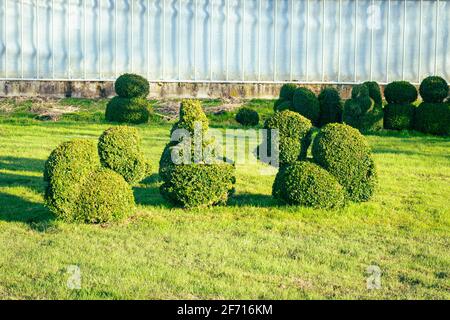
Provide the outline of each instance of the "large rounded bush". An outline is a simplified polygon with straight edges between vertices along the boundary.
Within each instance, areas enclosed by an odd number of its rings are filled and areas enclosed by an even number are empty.
[[[123,178],[123,177],[111,170],[105,168],[101,168],[88,174],[81,188],[81,192],[77,201],[77,205],[73,219],[75,221],[90,223],[102,223],[121,220],[129,216],[133,213],[135,206],[134,196],[131,188]]]
[[[416,110],[414,123],[415,129],[424,133],[428,133],[438,135],[450,135],[450,103],[429,103],[425,102],[420,104]]]
[[[205,207],[220,204],[225,204],[229,196],[233,191],[233,186],[235,182],[234,169],[233,165],[222,163],[224,164],[196,164],[176,165],[172,166],[166,171],[164,183],[161,185],[160,190],[163,197],[178,206],[186,208]]]
[[[148,162],[146,161],[141,149],[141,139],[138,130],[135,128],[124,126],[119,126],[108,129],[100,136],[98,144],[98,152],[102,165],[120,174],[128,183],[133,184],[138,182],[144,179],[149,170]]]
[[[387,104],[384,109],[384,128],[394,130],[405,130],[412,129],[414,120],[415,106],[411,104]]]
[[[293,100],[293,109],[301,115],[305,117],[311,121],[313,125],[318,126],[319,119],[320,113],[320,106],[319,101],[315,94],[310,90],[306,88],[302,87],[303,88],[297,88],[294,93]]]
[[[115,90],[118,96],[125,98],[138,98],[136,97],[146,98],[149,93],[149,83],[146,79],[141,76],[134,74],[122,74],[115,82]]]
[[[259,124],[259,116],[258,112],[252,109],[245,107],[240,109],[236,115],[236,121],[242,125],[245,126],[255,126]]]
[[[313,143],[312,151],[315,162],[332,174],[345,189],[350,200],[357,202],[365,201],[369,200],[373,193],[376,183],[376,174],[370,148],[364,136],[357,130],[349,126],[341,124],[328,124],[319,132]]]
[[[274,114],[271,118],[267,119],[263,128],[268,129],[267,146],[268,154],[270,157],[271,143],[271,134],[269,130],[278,129],[279,137],[279,157],[280,165],[284,165],[297,160],[305,159],[308,148],[311,142],[311,132],[312,126],[311,121],[295,112],[289,111],[283,111]]]
[[[150,106],[147,100],[140,98],[135,98],[131,99],[119,97],[113,97],[108,103],[106,109],[105,116],[106,120],[112,122],[127,123],[136,124],[147,123],[149,119],[150,113]]]
[[[373,101],[376,106],[378,106],[382,107],[383,102],[382,101],[382,97],[381,90],[377,82],[375,81],[367,81],[362,84],[367,87],[369,95],[369,96]]]
[[[288,166],[283,167],[279,170],[274,183],[272,192],[274,197],[291,205],[298,205],[316,208],[323,208],[327,209],[344,207],[345,203],[345,193],[343,188],[333,176],[316,164],[309,162],[296,162]]]
[[[279,97],[284,100],[291,101],[293,100],[293,98],[296,88],[297,90],[297,85],[293,84],[284,84],[281,88]]]
[[[416,87],[407,81],[395,81],[390,83],[386,86],[384,90],[384,94],[386,101],[390,104],[410,104],[417,100],[418,94]]]
[[[329,123],[341,123],[342,121],[343,104],[338,91],[332,87],[325,87],[320,93],[318,98],[320,105],[320,111],[319,126],[323,126]]]
[[[86,176],[92,171],[100,167],[100,163],[98,155],[96,143],[92,141],[88,140],[77,139],[63,143],[53,150],[45,164],[44,175],[44,179],[47,183],[45,198],[46,204],[55,215],[64,220],[72,220],[73,215],[77,206],[77,201],[82,184]]]
[[[437,103],[443,102],[447,97],[449,93],[449,87],[446,81],[442,78],[438,76],[431,76],[424,79],[421,84],[419,88],[420,94],[424,102]]]

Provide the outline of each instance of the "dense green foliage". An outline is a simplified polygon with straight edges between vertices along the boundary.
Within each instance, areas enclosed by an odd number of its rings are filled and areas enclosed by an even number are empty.
[[[292,101],[285,100],[279,99],[280,100],[276,100],[274,104],[274,111],[276,112],[288,110],[293,110],[293,106]]]
[[[344,207],[345,201],[345,193],[343,188],[332,175],[322,168],[314,163],[303,161],[299,161],[291,164],[280,169],[275,179],[273,187],[273,196],[278,199],[283,201],[291,205],[298,205],[316,208],[323,208],[327,209]]]
[[[147,123],[149,119],[150,113],[150,106],[147,100],[140,98],[133,98],[131,99],[119,97],[114,97],[108,102],[107,107],[105,112],[105,116],[106,120],[111,122],[126,123],[136,124]]]
[[[384,111],[384,128],[394,130],[408,130],[413,128],[414,119],[415,111],[416,107],[412,104],[400,104],[390,103],[385,106]]]
[[[260,120],[258,112],[252,109],[246,107],[242,107],[237,113],[235,118],[237,122],[244,126],[254,126],[258,125]]]
[[[340,124],[328,124],[319,132],[313,143],[312,151],[315,162],[332,174],[342,186],[346,189],[349,199],[356,202],[366,201],[370,199],[374,191],[376,183],[376,174],[375,167],[370,148],[364,136],[357,130],[346,125]]]
[[[435,103],[440,103],[444,101],[448,97],[449,93],[449,87],[446,81],[442,78],[438,76],[431,76],[424,79],[421,84],[419,89],[421,97],[424,102]]]
[[[181,102],[179,120],[180,121],[176,122],[172,128],[172,132],[177,129],[184,129],[188,131],[193,135],[196,124],[198,124],[204,133],[208,130],[209,124],[208,119],[203,110],[201,104],[199,100],[186,99]]]
[[[320,105],[320,111],[319,126],[323,126],[329,123],[341,123],[342,121],[343,104],[338,91],[332,87],[325,87],[319,94],[318,98]]]
[[[450,135],[450,103],[432,103],[422,102],[416,110],[415,115],[414,123],[415,129],[422,132],[427,133],[438,135]]]
[[[282,99],[288,101],[292,101],[296,88],[297,90],[297,85],[293,84],[285,84],[281,87],[280,92],[280,96],[279,94],[280,99]]]
[[[320,107],[319,100],[313,92],[307,88],[303,87],[296,89],[294,93],[293,100],[293,109],[301,115],[305,117],[310,120],[314,126],[318,126],[320,113]]]
[[[369,96],[373,101],[376,106],[381,107],[383,103],[382,100],[382,96],[380,87],[376,81],[367,81],[363,83],[367,88],[369,92]]]
[[[393,81],[386,86],[384,90],[384,94],[386,101],[390,104],[411,104],[417,100],[418,94],[416,87],[407,81]]]
[[[125,98],[136,98],[140,97],[145,99],[149,93],[149,83],[146,79],[141,76],[134,74],[124,74],[118,77],[115,83],[115,90],[118,96]]]
[[[120,174],[128,183],[133,184],[142,180],[150,170],[149,166],[141,150],[141,138],[137,129],[135,128],[124,126],[119,126],[108,129],[99,137],[98,150],[101,162],[103,166],[112,170]]]

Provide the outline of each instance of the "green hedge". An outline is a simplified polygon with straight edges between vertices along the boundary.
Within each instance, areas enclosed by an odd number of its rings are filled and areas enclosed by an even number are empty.
[[[450,135],[450,103],[430,103],[424,102],[416,109],[415,118],[414,125],[415,123],[415,129],[424,133],[428,133],[438,135]]]
[[[246,107],[242,107],[237,113],[235,118],[237,122],[244,126],[254,126],[258,125],[260,120],[258,112],[252,109]]]
[[[329,123],[341,123],[342,121],[343,104],[338,91],[332,87],[325,87],[320,93],[318,97],[319,102],[320,106],[320,111],[319,126],[323,126]]]
[[[145,98],[149,95],[149,83],[146,79],[141,76],[134,74],[122,74],[115,82],[115,91],[117,95],[123,98],[139,98],[137,97]]]
[[[449,87],[447,83],[443,78],[436,76],[431,76],[424,79],[421,84],[419,90],[422,98],[424,102],[435,103],[440,103],[444,101],[448,97],[449,93]]]
[[[386,101],[390,104],[411,104],[417,100],[418,94],[416,87],[407,81],[395,81],[390,83],[386,86],[384,90],[384,94]]]
[[[293,84],[284,84],[281,88],[279,98],[286,101],[292,101],[296,88],[297,90],[297,85]]]
[[[119,97],[114,97],[108,102],[106,110],[105,115],[106,120],[111,122],[126,123],[136,124],[147,123],[149,119],[150,113],[150,106],[147,100],[140,98],[135,98],[131,99]]]
[[[414,120],[414,116],[416,107],[412,104],[396,104],[392,103],[385,106],[384,111],[384,128],[394,130],[408,130],[413,128]]]
[[[303,88],[297,88],[294,93],[293,100],[293,109],[301,115],[305,117],[310,120],[314,126],[319,126],[320,106],[319,101],[315,94],[310,90],[306,88],[302,87]]]

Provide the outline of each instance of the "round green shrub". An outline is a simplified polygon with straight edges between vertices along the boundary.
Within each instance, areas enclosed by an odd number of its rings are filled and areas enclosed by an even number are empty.
[[[176,205],[185,208],[189,208],[204,207],[221,204],[226,204],[228,197],[232,194],[235,181],[234,170],[234,166],[225,163],[221,164],[198,164],[176,165],[170,167],[165,174],[166,178],[160,188],[161,193],[164,198]]]
[[[177,123],[175,123],[172,129],[172,132],[177,129],[184,129],[190,132],[191,134],[194,133],[194,130],[196,122],[201,124],[202,130],[204,132],[208,131],[209,126],[209,122],[207,117],[202,108],[201,102],[197,100],[186,99],[181,102],[179,120]]]
[[[299,205],[308,207],[329,209],[336,208],[342,208],[345,204],[345,193],[343,188],[333,176],[316,164],[309,162],[302,162],[298,161],[279,170],[274,183],[272,192],[274,197],[291,205]]]
[[[279,99],[281,100],[277,100],[274,105],[274,110],[275,112],[279,112],[287,110],[291,110],[293,109],[291,101],[283,100]]]
[[[297,88],[298,87],[294,84],[285,84],[281,87],[280,94],[280,99],[291,101],[293,100],[294,93]]]
[[[86,176],[92,171],[100,167],[100,163],[96,143],[89,140],[77,139],[63,143],[53,150],[45,164],[44,173],[44,179],[47,183],[45,195],[45,201],[50,210],[58,217],[64,220],[73,220],[73,216],[77,206],[77,201],[82,184]]]
[[[117,126],[107,130],[100,136],[98,144],[98,152],[102,165],[120,174],[128,183],[133,184],[138,182],[145,178],[146,175],[149,170],[147,162],[141,150],[141,139],[138,130],[135,128],[124,126]]]
[[[150,113],[150,107],[148,101],[142,98],[135,98],[131,99],[118,97],[114,97],[108,102],[106,110],[105,115],[106,120],[112,122],[127,123],[136,124],[147,123],[149,119]]]
[[[414,116],[415,110],[415,106],[411,104],[387,104],[384,109],[384,128],[394,130],[408,130],[413,128]]]
[[[342,121],[343,104],[338,91],[332,87],[326,87],[319,94],[318,98],[320,105],[320,111],[319,126],[323,126],[329,123],[341,123]]]
[[[294,93],[293,100],[293,109],[301,115],[305,117],[311,121],[313,125],[317,126],[318,124],[320,113],[320,106],[319,101],[315,94],[310,90],[306,88],[297,88]]]
[[[384,94],[386,101],[390,104],[410,104],[417,100],[418,94],[416,87],[407,81],[395,81],[390,83],[386,86],[384,90]]]
[[[115,90],[118,96],[125,98],[139,98],[137,97],[145,98],[149,95],[149,83],[144,77],[134,74],[122,74],[115,82]]]
[[[133,213],[135,206],[134,196],[131,188],[123,178],[123,177],[111,170],[104,168],[90,172],[84,181],[77,203],[76,213],[72,219],[76,221],[90,223],[102,223],[121,220],[129,216]]]
[[[242,125],[245,126],[255,126],[259,124],[259,120],[260,120],[258,112],[252,109],[244,107],[240,109],[236,115],[236,121]]]
[[[312,151],[315,162],[332,174],[345,189],[349,199],[356,202],[368,201],[373,194],[376,183],[376,172],[370,148],[364,136],[357,130],[349,126],[341,124],[329,124],[322,128],[316,137],[313,143]]]
[[[416,110],[414,124],[416,130],[425,133],[433,134],[438,135],[450,135],[450,104],[446,103],[429,103],[425,102],[420,104]]]
[[[369,93],[369,97],[372,99],[375,105],[382,107],[383,102],[382,101],[382,97],[381,90],[377,82],[375,81],[367,81],[363,83],[367,88]]]
[[[267,149],[270,157],[271,143],[271,137],[270,130],[275,129],[279,129],[279,157],[280,165],[284,165],[297,160],[301,160],[306,158],[307,151],[311,141],[311,132],[312,126],[311,121],[295,112],[289,111],[283,111],[276,113],[265,122],[264,128],[268,129],[267,138]]]
[[[420,94],[424,102],[437,103],[443,102],[447,97],[449,93],[449,87],[446,81],[442,78],[438,76],[431,76],[424,79],[421,84],[419,88]]]

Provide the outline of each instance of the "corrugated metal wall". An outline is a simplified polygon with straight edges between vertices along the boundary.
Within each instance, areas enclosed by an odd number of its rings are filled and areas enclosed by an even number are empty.
[[[417,83],[428,74],[438,74],[450,80],[450,0],[64,0],[0,0],[0,79],[110,80],[125,72],[139,73],[154,81],[279,82],[283,81],[352,83],[370,79],[383,83],[398,79],[404,79]]]

